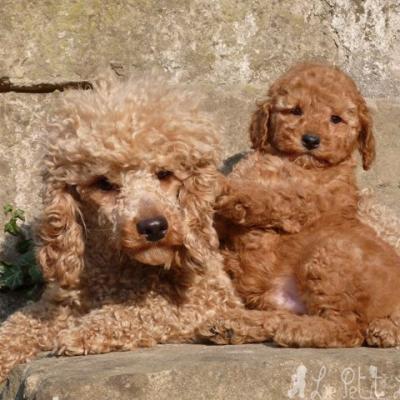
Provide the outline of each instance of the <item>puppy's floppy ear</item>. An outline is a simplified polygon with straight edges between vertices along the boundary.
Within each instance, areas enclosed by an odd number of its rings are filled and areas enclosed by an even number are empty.
[[[361,128],[358,139],[359,143],[359,151],[362,157],[363,166],[364,170],[368,170],[372,164],[375,158],[375,141],[372,129],[372,118],[369,111],[367,106],[364,100],[362,100],[360,105],[359,114]]]
[[[270,131],[269,133],[270,126],[269,128],[270,108],[271,105],[269,101],[265,101],[258,104],[257,110],[253,113],[249,129],[250,137],[252,144],[252,148],[256,150],[263,150],[267,147]]]
[[[68,191],[66,187],[56,187],[54,188],[50,186],[47,191],[45,199],[46,205],[41,221],[39,223],[38,232],[40,243],[37,255],[45,278],[48,282],[55,281],[63,288],[76,288],[79,284],[80,274],[84,266],[84,244],[82,226],[78,223],[79,211],[76,201]]]

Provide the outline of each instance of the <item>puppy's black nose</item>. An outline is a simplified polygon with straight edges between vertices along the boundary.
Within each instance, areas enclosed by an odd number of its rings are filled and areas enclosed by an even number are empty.
[[[156,216],[158,217],[146,219],[139,221],[136,225],[138,233],[145,236],[148,241],[155,242],[161,240],[166,235],[168,228],[168,223],[165,217],[161,216]]]
[[[320,143],[320,137],[317,135],[307,133],[302,136],[302,142],[303,146],[310,150],[314,149],[318,147]]]

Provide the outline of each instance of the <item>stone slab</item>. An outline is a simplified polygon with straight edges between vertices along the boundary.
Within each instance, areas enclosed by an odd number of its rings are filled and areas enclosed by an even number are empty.
[[[254,400],[311,399],[333,400],[340,399],[396,399],[400,394],[400,354],[398,349],[389,350],[368,348],[350,349],[286,349],[254,344],[237,346],[167,345],[125,353],[112,353],[104,355],[67,358],[43,358],[26,365],[17,367],[10,376],[3,393],[2,400],[24,399],[29,400],[130,400],[137,399],[168,400],[172,399],[189,400],[205,399],[222,400],[250,399]]]

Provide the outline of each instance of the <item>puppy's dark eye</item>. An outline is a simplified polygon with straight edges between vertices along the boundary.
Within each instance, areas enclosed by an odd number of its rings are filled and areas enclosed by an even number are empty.
[[[172,176],[173,175],[172,171],[166,170],[161,170],[157,172],[156,171],[156,175],[159,180],[165,180]]]
[[[295,107],[290,110],[290,113],[294,115],[299,116],[303,115],[303,110],[298,106]]]
[[[107,177],[103,176],[100,176],[93,184],[93,186],[96,187],[96,188],[106,192],[115,191],[119,190],[119,186],[109,181]]]
[[[330,119],[332,123],[337,124],[341,123],[342,122],[343,122],[342,118],[340,116],[336,115],[332,115]]]

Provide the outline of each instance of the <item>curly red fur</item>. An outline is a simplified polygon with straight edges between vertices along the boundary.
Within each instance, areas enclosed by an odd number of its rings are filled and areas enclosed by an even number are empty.
[[[346,347],[366,343],[378,346],[400,346],[400,300],[398,294],[400,282],[400,259],[395,250],[378,236],[376,231],[361,221],[369,218],[358,213],[359,197],[354,171],[356,164],[354,153],[357,147],[361,155],[364,169],[369,169],[375,157],[375,143],[372,131],[372,120],[364,100],[353,81],[337,68],[315,64],[301,64],[291,69],[271,86],[267,99],[259,103],[250,125],[250,137],[255,151],[237,165],[232,174],[227,178],[223,192],[218,201],[217,223],[223,243],[226,268],[233,279],[238,292],[250,308],[280,311],[279,315],[269,322],[275,326],[274,340],[282,346]],[[307,144],[310,134],[317,145]]]

